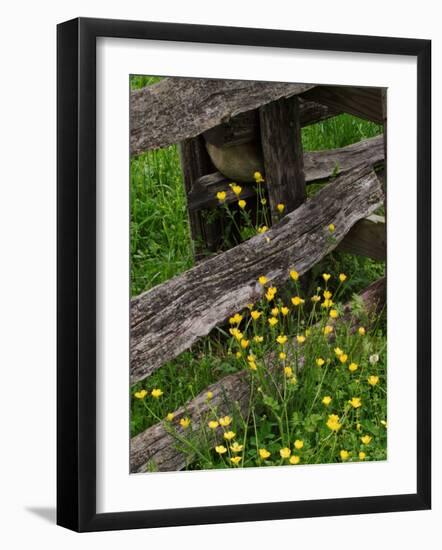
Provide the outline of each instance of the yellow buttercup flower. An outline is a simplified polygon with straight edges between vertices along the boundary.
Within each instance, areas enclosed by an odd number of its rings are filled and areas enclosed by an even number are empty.
[[[236,433],[232,431],[228,431],[224,433],[224,439],[229,440],[233,439],[235,437]]]
[[[287,356],[286,353],[282,352],[279,353],[279,357],[281,360],[285,360]]]
[[[157,398],[161,397],[163,395],[163,391],[162,390],[158,388],[153,388],[151,392],[152,397]]]
[[[330,317],[333,319],[339,318],[338,317],[339,315],[337,310],[333,309],[332,308],[329,312]]]
[[[288,315],[289,311],[289,308],[288,308],[284,306],[282,307],[281,308],[281,314],[284,316]]]
[[[322,358],[320,357],[316,359],[316,365],[320,367],[324,365],[325,364],[325,360]]]
[[[294,465],[299,464],[300,460],[300,457],[296,455],[292,455],[289,460],[290,464]]]
[[[270,457],[271,453],[266,449],[264,448],[260,448],[258,452],[261,459],[265,460]]]
[[[325,406],[329,406],[332,400],[333,399],[329,396],[324,396],[322,400],[322,402]]]
[[[170,422],[174,419],[175,414],[171,412],[166,415],[166,420]]]
[[[284,373],[287,378],[291,378],[293,375],[293,373],[292,368],[287,366],[287,367],[284,368]]]
[[[241,199],[241,200],[238,201],[238,206],[242,209],[244,209],[246,206],[246,201]]]
[[[276,207],[279,213],[282,213],[284,211],[285,207],[285,205],[281,203],[278,203]]]
[[[268,227],[264,225],[260,227],[257,230],[258,233],[261,234],[262,234],[268,231]]]
[[[243,316],[241,314],[237,313],[233,316],[234,323],[238,325],[239,325],[243,318]]]
[[[290,457],[291,453],[291,449],[287,447],[280,449],[280,455],[283,459],[288,458]]]
[[[233,183],[229,185],[230,186],[233,192],[236,196],[239,196],[242,190],[242,187],[237,184]]]
[[[242,357],[242,353],[241,351],[237,351],[235,354],[236,358],[240,359]]]
[[[361,398],[357,397],[353,397],[351,398],[353,399],[349,400],[349,404],[354,408],[358,408],[361,407]]]
[[[236,457],[231,457],[230,460],[233,464],[238,465],[239,463],[242,459],[242,457],[240,456],[234,456]]]
[[[256,183],[261,183],[265,181],[260,172],[258,171],[254,173],[254,178]]]
[[[216,197],[220,203],[223,203],[225,201],[226,197],[226,193],[225,191],[221,191],[216,193]]]
[[[358,455],[358,456],[360,460],[364,460],[366,457],[366,453],[362,451],[360,451]]]
[[[328,229],[330,233],[333,233],[335,231],[335,227],[334,224],[329,224]]]
[[[258,279],[258,281],[263,287],[268,281],[267,277],[263,276],[261,276]]]
[[[268,319],[268,323],[273,327],[274,326],[278,323],[278,319],[274,317],[272,317]]]
[[[341,348],[337,347],[333,349],[335,350],[334,351],[337,357],[339,357],[343,354],[343,350]]]
[[[179,422],[181,426],[183,429],[187,429],[189,426],[191,422],[190,418],[188,417],[183,417],[185,418],[181,418]]]
[[[290,277],[295,281],[297,281],[299,278],[299,273],[295,270],[291,270],[290,273]]]
[[[346,282],[344,281],[348,278],[347,277],[344,273],[340,273],[339,275],[339,279],[341,283],[344,282]]]
[[[265,296],[269,302],[270,301],[273,300],[277,292],[277,291],[276,287],[268,287],[267,291],[265,295]]]
[[[328,419],[326,424],[328,428],[332,431],[339,431],[342,425],[339,421],[339,416],[335,414],[333,414],[328,416]]]
[[[291,301],[294,306],[298,306],[304,303],[304,300],[298,296],[295,296],[291,298]]]
[[[256,360],[256,356],[254,354],[250,353],[247,357],[247,359],[249,362],[254,361]]]
[[[238,442],[234,442],[230,447],[231,451],[235,453],[241,452],[243,448],[243,445],[239,444]]]
[[[344,362],[345,364],[348,358],[348,355],[344,353],[342,353],[339,357],[339,361],[344,364]]]
[[[226,416],[219,418],[219,423],[222,427],[226,427],[230,425],[232,421],[231,417],[227,415],[228,416]]]
[[[366,329],[362,326],[358,328],[358,331],[359,335],[364,336],[366,333]]]
[[[353,362],[351,362],[349,366],[350,367],[348,367],[351,372],[355,372],[358,368],[358,364]]]
[[[206,398],[209,402],[213,397],[213,393],[212,391],[208,391],[206,394]]]
[[[329,308],[333,305],[333,301],[329,299],[325,299],[321,305],[321,307],[325,308]]]
[[[249,367],[252,371],[256,371],[257,370],[257,366],[255,362],[253,361],[249,361],[248,363]]]
[[[242,348],[245,349],[249,346],[250,343],[249,340],[245,339],[241,339],[240,343]]]
[[[219,445],[215,447],[215,451],[219,454],[223,454],[227,452],[227,448],[222,445]]]
[[[256,310],[252,310],[254,311],[251,311],[251,315],[252,319],[256,321],[262,314],[262,312]]]
[[[300,344],[304,343],[306,339],[305,336],[301,335],[297,335],[296,338],[298,343]]]
[[[138,399],[144,399],[148,393],[145,389],[143,389],[134,393],[134,397]]]
[[[330,279],[331,275],[327,273],[323,273],[322,276],[325,282],[326,282]]]
[[[348,451],[343,449],[343,450],[340,451],[340,457],[342,461],[344,461],[348,460],[349,456],[349,452]]]
[[[368,435],[365,435],[360,438],[362,442],[364,445],[368,445],[371,441],[372,440],[372,436]]]
[[[278,343],[282,345],[286,343],[287,341],[287,336],[285,335],[279,335],[276,339]]]
[[[289,384],[292,385],[296,385],[297,383],[297,378],[294,374],[292,377],[288,379]]]
[[[264,337],[262,336],[255,335],[253,339],[255,343],[262,343],[264,339]]]
[[[241,340],[243,335],[239,329],[235,327],[236,328],[230,328],[229,330],[230,334],[236,338],[237,340]]]
[[[212,420],[208,422],[208,427],[213,430],[217,428],[219,425],[218,421],[214,420]]]
[[[326,290],[323,292],[323,296],[325,300],[330,300],[332,296],[332,293],[330,291]]]
[[[379,377],[375,375],[370,375],[367,380],[368,380],[368,382],[371,386],[375,386],[379,381]]]
[[[331,333],[332,331],[333,333],[333,327],[329,325],[326,325],[323,330],[325,336],[326,335],[327,335]]]
[[[278,307],[274,307],[273,309],[272,307],[271,314],[274,316],[278,316],[279,312],[279,308]]]
[[[295,448],[298,450],[302,449],[304,445],[304,442],[302,440],[296,439],[294,443]]]
[[[314,303],[316,303],[320,301],[321,299],[319,295],[314,295],[311,297],[311,301]]]

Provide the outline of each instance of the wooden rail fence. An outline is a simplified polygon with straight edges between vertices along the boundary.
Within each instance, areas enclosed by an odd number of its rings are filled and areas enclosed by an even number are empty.
[[[165,78],[157,84],[131,93],[130,138],[131,154],[136,155],[148,150],[179,143],[192,239],[200,244],[195,248],[196,265],[186,272],[131,299],[131,330],[130,375],[131,384],[141,381],[223,323],[229,316],[260,299],[263,289],[256,281],[261,274],[273,284],[280,285],[286,282],[293,267],[302,275],[334,249],[365,255],[380,260],[386,260],[386,235],[385,218],[376,213],[383,204],[386,181],[386,146],[382,135],[338,149],[304,153],[302,149],[301,128],[344,112],[386,125],[386,94],[385,89],[205,79]],[[214,223],[207,223],[204,212],[218,207],[216,192],[227,191],[226,203],[231,204],[239,199],[228,188],[230,181],[241,181],[242,195],[253,208],[256,195],[252,168],[264,172],[266,197],[269,201],[273,223],[271,229],[223,252],[201,261],[208,251],[218,251],[223,229],[222,219]],[[150,462],[159,470],[173,470],[185,467],[184,457],[173,443],[164,423],[160,422],[131,439],[131,472],[145,471]],[[241,411],[247,402],[248,390],[244,371],[219,380],[176,412],[174,416],[191,415],[193,428],[197,426],[207,411],[203,397],[210,388],[222,414],[226,398],[233,399]],[[369,309],[385,303],[385,279],[369,287],[361,296]],[[306,184],[327,183],[311,199],[306,199]],[[287,207],[280,221],[276,207],[279,202]],[[330,223],[336,227],[332,241],[327,229]]]

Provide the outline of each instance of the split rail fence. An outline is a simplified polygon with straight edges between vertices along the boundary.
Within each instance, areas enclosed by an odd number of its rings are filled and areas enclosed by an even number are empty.
[[[334,249],[386,261],[386,230],[384,217],[374,213],[384,203],[386,163],[386,98],[384,89],[220,80],[166,78],[156,84],[131,93],[131,154],[136,155],[148,150],[179,144],[191,234],[195,247],[195,267],[133,298],[131,302],[131,331],[130,376],[132,385],[144,379],[192,345],[233,314],[262,297],[257,278],[263,274],[274,284],[284,284],[293,265],[302,276]],[[228,183],[239,180],[243,189],[241,196],[253,205],[256,195],[248,164],[258,167],[265,175],[265,187],[273,225],[265,234],[255,236],[228,250],[205,259],[208,253],[217,251],[223,236],[223,223],[210,222],[203,213],[217,207],[216,192],[227,190],[226,202],[232,203],[238,199],[229,189]],[[384,125],[384,134],[340,149],[303,153],[300,128],[345,112]],[[185,468],[185,459],[161,421],[131,439],[131,472],[143,472],[150,465],[161,471]],[[222,412],[228,401],[235,401],[240,409],[247,403],[248,391],[244,371],[222,378],[174,414],[177,420],[185,414],[191,417],[191,426],[196,429],[207,408],[204,397],[209,389],[214,394],[213,403]],[[368,309],[375,309],[385,304],[385,278],[368,287],[361,295]],[[329,181],[326,185],[310,199],[306,200],[306,185]],[[332,245],[324,229],[330,224],[336,225]],[[276,207],[280,203],[285,204],[285,215],[280,221]]]

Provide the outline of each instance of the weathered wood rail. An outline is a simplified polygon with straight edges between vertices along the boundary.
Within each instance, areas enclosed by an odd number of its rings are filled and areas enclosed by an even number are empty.
[[[175,411],[173,425],[179,434],[184,434],[179,425],[179,420],[185,416],[191,419],[190,430],[198,430],[212,410],[216,409],[219,417],[232,413],[232,405],[243,414],[246,412],[250,395],[250,385],[247,371],[243,370],[239,372],[226,376],[208,387],[187,404]],[[186,467],[186,456],[177,448],[176,439],[168,429],[170,425],[164,421],[156,424],[131,439],[130,450],[130,468],[133,473],[146,471],[149,463],[159,471],[176,471]],[[360,295],[367,313],[371,314],[381,310],[385,304],[386,294],[386,282],[383,278],[371,285],[364,291]],[[351,308],[348,303],[344,308],[344,317],[352,317]],[[354,317],[349,320],[354,327],[358,324],[358,319]],[[209,404],[206,397],[209,390],[213,395]]]
[[[387,249],[386,242],[386,226],[384,216],[380,216],[374,214],[357,222],[352,228],[346,237],[339,245],[336,249],[344,252],[364,256],[380,261],[385,261]]]
[[[186,78],[166,78],[156,84],[131,92],[130,135],[130,144],[131,154],[137,154],[150,149],[164,147],[198,135],[220,124],[241,113],[255,109],[262,105],[282,98],[299,94],[313,88],[308,84],[293,84],[269,82]]]
[[[318,86],[307,84],[188,78],[169,77],[156,84],[131,92],[130,135],[130,146],[131,154],[137,154],[152,149],[168,146],[209,131],[208,140],[214,142],[219,131],[219,126],[237,116],[282,98],[300,95],[300,125],[304,126],[342,112],[346,112],[381,123],[385,121],[382,104],[382,89],[335,86]],[[244,125],[243,133],[247,140],[257,129],[252,115],[249,123]]]
[[[283,283],[288,279],[289,270],[294,267],[302,275],[339,244],[355,223],[371,214],[383,203],[383,193],[379,180],[370,166],[362,165],[341,175],[293,212],[284,217],[282,221],[265,234],[256,236],[232,249],[201,263],[185,273],[134,298],[131,303],[131,384],[148,376],[166,361],[175,357],[236,311],[260,298],[262,290],[257,282],[259,275],[265,275],[275,285]],[[331,223],[335,224],[334,243],[330,243],[327,227]]]

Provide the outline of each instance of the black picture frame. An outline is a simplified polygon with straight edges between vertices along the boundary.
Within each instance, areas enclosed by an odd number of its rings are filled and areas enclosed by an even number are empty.
[[[57,383],[57,524],[79,532],[232,522],[418,510],[430,509],[431,503],[431,352],[430,237],[431,217],[431,40],[366,36],[149,22],[80,18],[58,24],[57,99],[58,218],[57,309],[58,320]],[[293,48],[342,52],[389,54],[416,57],[417,61],[417,319],[417,493],[366,497],[202,507],[176,509],[171,501],[170,509],[107,513],[96,513],[96,291],[96,98],[96,37],[108,37],[220,44]]]

